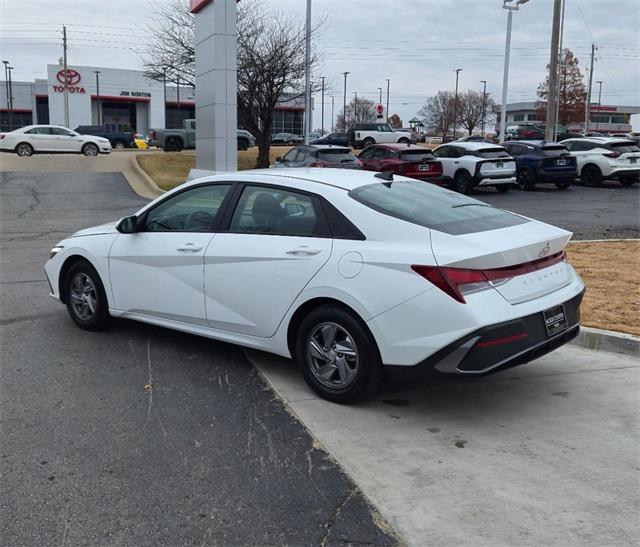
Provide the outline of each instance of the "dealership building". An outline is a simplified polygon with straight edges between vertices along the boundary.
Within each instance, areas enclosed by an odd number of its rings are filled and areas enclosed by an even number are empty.
[[[69,127],[73,129],[81,125],[105,125],[111,131],[130,131],[144,134],[151,128],[180,127],[183,120],[195,118],[195,88],[167,84],[147,78],[142,71],[97,67],[69,65],[67,77],[69,112]],[[9,108],[6,82],[0,82],[0,132],[32,124],[45,124],[64,125],[64,70],[60,64],[49,64],[47,68],[47,78],[30,82],[12,81],[13,108]],[[299,96],[284,96],[274,111],[273,132],[286,132],[302,134],[304,114],[304,98]]]

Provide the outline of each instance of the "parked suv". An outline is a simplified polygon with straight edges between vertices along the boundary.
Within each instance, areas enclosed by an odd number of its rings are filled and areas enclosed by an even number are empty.
[[[352,147],[357,148],[363,148],[373,144],[382,143],[402,143],[409,144],[411,141],[410,135],[403,131],[395,131],[386,123],[363,123],[359,124],[354,124],[349,131],[349,141]]]
[[[518,187],[523,190],[533,190],[537,183],[552,183],[561,189],[567,189],[573,182],[577,176],[577,165],[576,158],[572,156],[564,144],[541,141],[507,141],[502,145],[515,160],[517,170],[516,174]]]
[[[617,179],[622,185],[627,186],[634,184],[640,179],[640,147],[634,141],[623,138],[601,137],[579,138],[571,139],[562,142],[577,159],[578,176],[584,185],[592,187],[597,186],[605,179]]]
[[[82,135],[88,135],[106,138],[111,144],[112,148],[117,149],[129,148],[133,145],[134,139],[134,134],[131,132],[122,132],[110,131],[106,126],[100,125],[80,125],[74,131]]]
[[[505,138],[507,140],[544,140],[545,138],[546,124],[539,122],[527,122],[506,127]],[[581,135],[577,133],[571,133],[565,126],[557,124],[556,141],[562,141],[568,138],[580,137]]]
[[[360,161],[356,158],[349,147],[343,147],[327,145],[298,145],[293,148],[283,157],[278,157],[273,167],[285,167],[289,168],[300,167],[331,167],[340,168],[361,169],[362,165]]]
[[[359,154],[358,158],[362,163],[363,169],[377,172],[390,171],[396,174],[442,185],[442,164],[435,157],[432,151],[424,148],[403,144],[381,144],[368,146]]]
[[[439,146],[433,151],[436,158],[441,161],[443,168],[443,179],[455,190],[464,194],[470,193],[475,186],[493,186],[498,192],[507,192],[516,181],[516,162],[503,147],[494,144],[473,142],[454,142]]]

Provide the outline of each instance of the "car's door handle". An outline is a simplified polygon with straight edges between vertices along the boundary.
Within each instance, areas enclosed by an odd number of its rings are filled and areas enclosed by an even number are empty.
[[[320,249],[316,249],[304,246],[303,246],[287,251],[286,250],[286,254],[297,256],[313,256],[318,254],[323,251]]]
[[[178,247],[176,250],[180,252],[197,252],[203,249],[203,247],[201,246],[196,245],[193,243],[187,243],[182,246],[183,247]]]

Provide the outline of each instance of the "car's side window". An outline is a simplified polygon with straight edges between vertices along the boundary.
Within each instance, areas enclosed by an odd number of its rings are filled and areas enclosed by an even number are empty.
[[[226,184],[208,185],[187,190],[165,200],[147,213],[142,231],[153,232],[211,232],[219,210],[231,186]]]
[[[448,146],[444,146],[437,149],[433,152],[436,157],[444,158],[448,157],[449,148]]]
[[[371,159],[375,150],[375,148],[367,148],[361,152],[358,157],[362,159]]]
[[[52,127],[48,129],[50,129],[50,133],[54,135],[63,136],[72,136],[74,135],[70,132],[64,129],[55,127]]]
[[[37,127],[32,129],[25,132],[25,134],[49,135],[51,133],[50,132],[48,127]]]
[[[305,160],[307,158],[308,154],[309,153],[307,149],[299,149],[298,154],[296,160],[297,162],[301,162]]]
[[[284,157],[283,160],[287,162],[292,162],[296,161],[296,158],[298,154],[298,149],[293,148],[295,149],[290,150]]]
[[[318,200],[310,196],[283,188],[255,186],[246,186],[239,200],[230,223],[229,231],[233,233],[279,235],[290,236],[326,236],[326,224],[320,210]]]

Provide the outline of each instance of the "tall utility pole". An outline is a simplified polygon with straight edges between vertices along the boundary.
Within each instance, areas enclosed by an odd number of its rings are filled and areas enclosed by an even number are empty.
[[[545,140],[549,141],[553,141],[555,130],[555,117],[558,88],[559,44],[561,24],[562,0],[554,0],[553,19],[549,69],[548,81],[547,100],[546,122],[545,129]]]
[[[593,77],[594,61],[596,48],[594,43],[591,47],[591,55],[589,77],[586,105],[585,106],[585,118],[584,131],[586,134],[589,130],[590,113],[591,97]]]
[[[485,135],[485,129],[486,107],[486,89],[487,81],[483,80],[480,82],[483,83],[483,94],[482,111],[481,132],[481,136],[484,137]]]
[[[342,73],[344,77],[344,87],[343,92],[344,90],[343,101],[343,122],[344,126],[343,130],[348,131],[346,115],[346,107],[347,103],[346,99],[347,91],[347,77],[349,74],[349,72],[345,72],[343,73]]]
[[[335,99],[334,95],[331,95],[331,132],[335,131],[334,130],[334,99]]]
[[[166,69],[163,69],[163,113],[165,118],[164,127],[167,127],[166,113],[167,111],[167,99],[166,90],[167,90],[166,86],[167,82],[166,77]]]
[[[311,14],[312,0],[307,0],[306,5],[306,21],[305,32],[306,36],[305,55],[305,127],[304,140],[305,144],[309,144],[309,135],[311,131],[311,58]]]
[[[324,107],[325,85],[325,77],[321,77],[321,134],[324,135],[324,123],[325,119],[324,112]]]
[[[458,90],[459,72],[463,70],[459,68],[455,70],[456,74],[455,95],[454,101],[453,132],[453,137],[455,141],[456,135],[456,128],[458,119],[457,115],[458,107]]]
[[[94,72],[96,76],[96,85],[97,107],[97,119],[98,125],[101,125],[101,105],[100,98],[99,77],[100,71],[95,70]]]
[[[9,100],[9,130],[12,131],[13,129],[13,94],[12,81],[12,77],[11,73],[14,68],[15,67],[9,66],[7,67],[8,73],[8,82],[9,96],[8,94]]]
[[[69,103],[68,80],[68,71],[67,48],[68,50],[67,41],[67,37],[66,26],[63,26],[63,59],[64,81],[64,99],[64,123],[65,127],[69,127],[70,124],[69,119]]]
[[[180,78],[179,74],[180,73],[176,74],[177,86],[176,90],[177,94],[177,104],[175,120],[175,127],[178,128],[182,125],[180,121]]]
[[[388,121],[389,115],[389,97],[390,83],[390,79],[386,78],[387,85],[386,104],[386,115]]]
[[[8,69],[9,61],[3,59],[2,63],[4,64],[5,76],[5,85],[6,97],[7,113],[11,112],[10,111],[10,95],[9,86]]]
[[[561,20],[558,53],[558,76],[556,100],[556,106],[554,115],[553,132],[553,141],[557,141],[557,132],[559,121],[559,114],[561,99],[562,82],[560,79],[562,72],[563,44],[565,12],[566,0],[562,0],[561,13]]]

